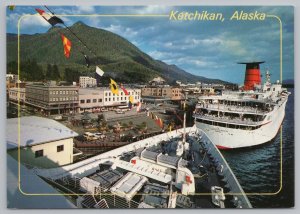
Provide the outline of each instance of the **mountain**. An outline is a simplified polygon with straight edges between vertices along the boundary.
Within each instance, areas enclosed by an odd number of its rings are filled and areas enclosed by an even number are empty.
[[[110,76],[123,82],[146,82],[159,75],[168,81],[167,82],[171,83],[177,80],[192,82],[199,81],[209,83],[220,83],[224,81],[213,79],[209,79],[204,77],[193,75],[179,68],[175,65],[169,65],[161,61],[154,59],[140,50],[134,45],[127,40],[118,35],[108,31],[88,26],[81,22],[78,22],[69,28],[88,46],[92,52],[96,53],[97,58],[65,28],[55,27],[50,28],[47,33],[30,35],[20,35],[20,50],[21,62],[25,62],[29,60],[34,60],[44,68],[44,77],[46,73],[47,64],[57,65],[62,79],[66,76],[66,69],[72,71],[76,71],[78,75],[92,75],[96,69],[93,65],[88,69],[85,65],[85,60],[81,53],[82,52],[88,55],[92,63],[96,64]],[[7,34],[7,62],[9,65],[13,62],[17,61],[17,35],[13,34]],[[63,54],[63,50],[61,38],[61,32],[72,41],[71,55],[69,59],[66,59]]]

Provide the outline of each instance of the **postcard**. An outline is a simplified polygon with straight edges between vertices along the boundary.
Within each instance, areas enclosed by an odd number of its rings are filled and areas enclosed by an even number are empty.
[[[290,6],[146,6],[71,6],[35,5],[29,6],[11,5],[6,7],[7,51],[6,90],[7,102],[6,138],[7,150],[7,208],[22,209],[52,208],[121,209],[154,208],[161,209],[182,208],[187,209],[220,208],[294,208],[294,8]]]

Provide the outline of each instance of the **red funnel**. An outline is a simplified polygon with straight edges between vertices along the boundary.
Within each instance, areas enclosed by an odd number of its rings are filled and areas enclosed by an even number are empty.
[[[244,84],[244,90],[252,90],[254,89],[254,85],[260,85],[261,83],[260,65],[260,64],[264,63],[264,61],[262,62],[242,62],[237,64],[246,64],[246,70]]]

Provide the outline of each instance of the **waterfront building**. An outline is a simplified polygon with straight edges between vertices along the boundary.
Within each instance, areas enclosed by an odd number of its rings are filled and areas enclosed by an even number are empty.
[[[35,107],[39,111],[43,112],[43,113],[48,115],[52,114],[69,113],[77,112],[78,106],[78,87],[72,85],[70,86],[59,86],[52,82],[47,84],[39,83],[30,84],[26,85],[26,104]]]
[[[111,88],[102,87],[100,88],[80,88],[79,91],[79,112],[98,112],[102,110],[100,109],[107,108],[112,108],[120,106],[128,105],[130,95],[131,96],[133,97],[133,105],[136,105],[139,101],[140,103],[141,93],[141,89],[126,88],[128,95],[125,94],[123,90],[119,88],[119,94],[117,95],[113,94],[110,89]]]
[[[155,97],[168,98],[172,100],[179,100],[183,99],[182,89],[178,87],[168,87],[162,86],[164,87],[148,87],[142,88],[142,96],[145,97]]]
[[[103,88],[104,94],[104,106],[107,107],[111,107],[123,105],[127,105],[129,101],[129,97],[132,96],[133,98],[133,103],[134,105],[140,102],[141,94],[141,89],[127,88],[126,89],[128,93],[128,95],[126,95],[119,87],[119,94],[117,95],[113,94],[109,88]]]
[[[103,107],[104,105],[104,91],[99,89],[100,88],[80,88],[79,91],[79,112],[99,112],[102,106]]]

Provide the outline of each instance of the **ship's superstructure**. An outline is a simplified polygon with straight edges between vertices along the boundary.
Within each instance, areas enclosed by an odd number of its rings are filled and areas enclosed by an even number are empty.
[[[176,130],[151,137],[113,150],[74,164],[58,168],[44,170],[42,169],[36,170],[37,174],[58,188],[65,193],[70,193],[77,207],[82,208],[224,208],[228,207],[251,208],[250,203],[242,188],[222,155],[204,132],[194,126],[188,128]]]
[[[262,85],[259,65],[264,62],[253,62],[249,63],[239,63],[246,64],[246,70],[244,87],[237,91],[223,91],[222,95],[210,96],[201,96],[196,107],[194,115],[196,126],[206,132],[210,139],[221,149],[227,149],[254,146],[270,141],[275,137],[282,123],[285,113],[285,108],[289,93],[278,81],[274,84],[271,83],[269,70],[266,73],[266,81]]]

